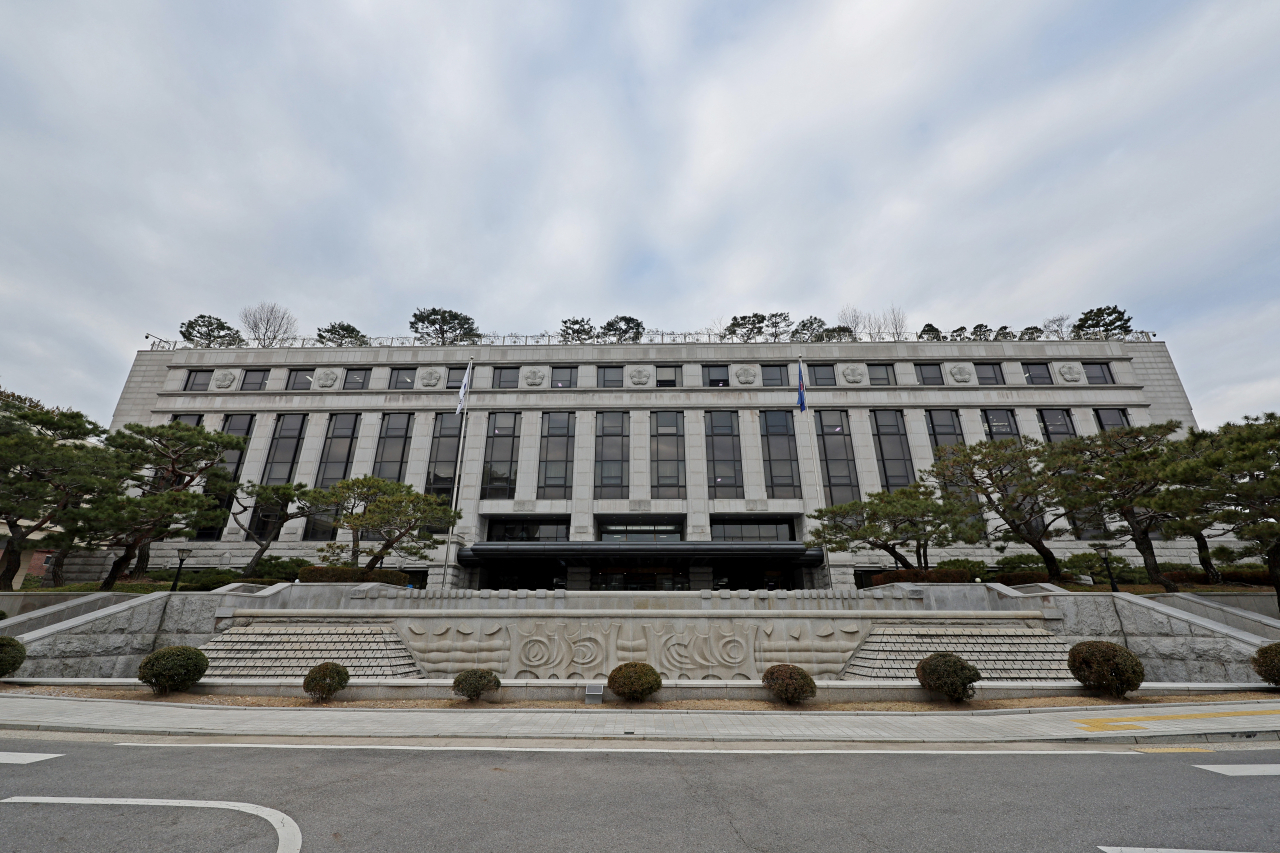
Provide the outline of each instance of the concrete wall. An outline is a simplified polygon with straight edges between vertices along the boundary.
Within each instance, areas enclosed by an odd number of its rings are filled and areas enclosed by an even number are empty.
[[[86,614],[91,613],[140,596],[134,594],[120,593],[96,593],[77,596],[6,620],[0,621],[0,635],[9,636],[18,636]]]
[[[1264,637],[1271,641],[1280,641],[1280,619],[1270,617],[1248,610],[1232,606],[1228,600],[1208,600],[1191,593],[1176,593],[1147,596],[1147,600],[1156,602],[1197,615],[1248,633]]]
[[[0,592],[0,608],[11,618],[39,609],[70,601],[91,594],[83,592],[50,592],[28,591],[26,592]]]
[[[1202,592],[1193,594],[1198,598],[1216,602],[1220,604],[1253,612],[1275,619],[1280,619],[1280,610],[1276,595],[1273,591],[1259,592]]]

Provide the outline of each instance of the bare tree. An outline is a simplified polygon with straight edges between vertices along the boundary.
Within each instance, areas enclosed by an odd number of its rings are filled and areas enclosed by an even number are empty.
[[[867,332],[867,315],[852,304],[847,304],[838,311],[836,325],[846,327],[849,331],[851,338],[855,341],[860,340],[861,336]]]
[[[892,303],[883,316],[884,330],[893,341],[906,341],[909,335],[905,311]]]
[[[1066,340],[1068,337],[1071,315],[1065,313],[1049,317],[1042,321],[1041,327],[1043,335],[1046,339],[1057,340]]]
[[[286,345],[298,336],[298,322],[295,316],[285,307],[276,303],[261,302],[257,306],[242,308],[239,318],[250,339],[260,347],[269,348]]]
[[[710,322],[704,331],[708,334],[714,337],[715,340],[722,341],[726,340],[728,336],[727,329],[728,325],[722,316]]]
[[[863,315],[865,330],[870,341],[881,341],[885,340],[888,334],[888,325],[885,316],[882,314],[869,312]]]

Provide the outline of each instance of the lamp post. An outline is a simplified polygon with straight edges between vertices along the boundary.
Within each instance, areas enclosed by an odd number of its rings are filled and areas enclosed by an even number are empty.
[[[176,592],[178,588],[180,577],[185,560],[190,557],[193,552],[192,549],[178,549],[179,566],[175,574],[175,577],[171,586],[170,592]]]
[[[1119,588],[1110,568],[1110,551],[1112,547],[1110,543],[1103,542],[1101,543],[1092,543],[1090,547],[1096,550],[1103,560],[1104,566],[1109,579],[1112,592],[1120,592]]]

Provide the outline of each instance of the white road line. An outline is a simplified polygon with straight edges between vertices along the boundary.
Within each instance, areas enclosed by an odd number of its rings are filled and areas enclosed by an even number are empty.
[[[381,750],[435,752],[527,752],[550,753],[638,753],[682,754],[783,755],[977,755],[990,756],[1013,755],[1142,755],[1131,751],[1073,750],[888,750],[797,749],[793,750],[717,749],[643,748],[611,747],[580,748],[568,747],[460,746],[371,745],[224,743],[116,743],[117,746],[141,747],[330,750]]]
[[[58,757],[62,757],[62,754],[23,753],[5,752],[0,752],[0,764],[28,764]]]
[[[1133,847],[1099,847],[1098,849],[1104,853],[1233,853],[1233,851],[1218,851],[1190,850],[1166,848],[1153,848],[1145,847],[1141,848]]]
[[[1280,764],[1243,764],[1241,765],[1193,765],[1199,768],[1228,776],[1269,776],[1280,775]]]
[[[287,815],[279,811],[254,804],[237,802],[181,800],[59,797],[11,797],[0,801],[0,803],[32,803],[110,805],[126,805],[228,809],[243,812],[264,818],[273,826],[278,836],[277,853],[299,853],[301,846],[301,835],[298,825]]]

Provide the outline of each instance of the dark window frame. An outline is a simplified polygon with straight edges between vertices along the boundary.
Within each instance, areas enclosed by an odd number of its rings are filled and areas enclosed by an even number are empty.
[[[458,458],[461,440],[463,415],[455,412],[437,412],[434,419],[431,445],[429,453],[424,493],[453,498]]]
[[[348,478],[357,442],[361,418],[358,413],[330,413],[321,455],[317,467],[315,487],[323,489]]]
[[[277,415],[274,425],[263,470],[262,481],[264,485],[283,485],[293,481],[298,457],[303,443],[308,422],[308,415],[304,413],[289,413]]]
[[[593,497],[597,500],[629,498],[630,480],[630,413],[626,411],[605,411],[596,413],[595,436],[594,485]]]
[[[495,412],[489,413],[486,431],[485,453],[483,467],[480,500],[509,500],[515,498],[517,480],[522,416],[520,412]],[[502,466],[501,472],[496,466]]]
[[[892,492],[917,482],[903,411],[892,409],[876,409],[869,412],[882,489]]]
[[[789,365],[785,364],[770,364],[761,366],[762,383],[763,387],[789,387]]]
[[[1022,362],[1024,380],[1027,385],[1046,386],[1051,386],[1055,384],[1053,380],[1051,364],[1047,362]],[[1038,372],[1042,367],[1043,373]]]
[[[1111,429],[1127,428],[1132,425],[1127,409],[1111,407],[1113,408],[1094,408],[1094,416],[1100,432],[1105,432]],[[1109,426],[1107,422],[1103,417],[1102,412],[1117,412],[1120,416],[1120,422]]]
[[[872,386],[879,386],[884,387],[897,385],[896,369],[893,363],[869,363],[866,365],[868,376],[868,384]],[[879,371],[880,375],[876,375]]]
[[[265,390],[270,378],[270,369],[246,369],[242,373],[239,391],[261,391]],[[255,377],[251,383],[250,376]]]
[[[943,365],[940,363],[914,363],[913,367],[915,372],[917,383],[922,386],[943,386],[946,384],[943,372]]]
[[[313,390],[315,369],[309,368],[307,369],[290,369],[287,380],[285,390],[290,391],[308,391]],[[301,384],[305,378],[305,386]]]
[[[981,363],[975,363],[975,373],[979,385],[986,386],[1002,386],[1007,384],[1005,380],[1002,363],[998,362],[985,362]],[[984,369],[990,369],[991,373],[990,377],[984,376]]]
[[[1043,441],[1047,444],[1057,443],[1077,437],[1073,414],[1070,408],[1047,408],[1045,409],[1037,409],[1037,416]],[[1066,415],[1063,421],[1056,420],[1058,415]],[[1055,420],[1051,423],[1050,413],[1052,413]],[[1066,430],[1060,429],[1065,424]]]
[[[183,390],[189,392],[203,392],[208,391],[211,383],[214,371],[211,369],[192,369],[187,371],[187,375],[184,382]]]
[[[679,411],[652,411],[650,415],[650,478],[652,499],[676,499],[683,500],[687,498],[686,461],[686,447],[684,421],[684,413]]]
[[[416,386],[418,367],[395,367],[391,369],[390,376],[388,380],[388,390],[413,390]]]
[[[460,389],[466,377],[467,367],[463,366],[461,367],[450,367],[446,368],[445,386],[446,390],[453,389]]]
[[[802,499],[803,495],[793,414],[792,410],[766,410],[759,413],[766,494],[768,499]]]
[[[837,384],[835,366],[833,363],[820,363],[816,364],[808,364],[809,382],[809,387],[835,387]]]
[[[551,366],[550,388],[576,388],[578,377],[578,366]],[[556,377],[558,372],[563,375],[559,378]]]
[[[1112,385],[1116,384],[1113,371],[1109,362],[1086,362],[1082,364],[1088,385]]]
[[[372,475],[394,482],[403,482],[410,454],[415,417],[413,413],[399,412],[384,412],[381,419]]]
[[[657,365],[655,368],[655,387],[663,388],[683,386],[683,365]],[[669,375],[666,371],[670,371]]]
[[[606,388],[624,388],[624,372],[625,368],[623,366],[608,365],[597,367],[597,387]],[[616,371],[616,377],[611,375],[612,371]]]
[[[371,377],[371,368],[349,368],[344,371],[342,390],[365,390],[369,388]],[[357,381],[353,383],[353,379],[357,379]]]
[[[956,410],[944,409],[930,409],[925,411],[925,419],[931,446],[935,460],[937,459],[937,449],[941,446],[963,446],[965,443],[960,412]]]
[[[514,367],[505,366],[493,368],[493,372],[491,388],[508,390],[519,388],[520,371],[521,367]]]
[[[1021,432],[1015,409],[997,408],[980,410],[986,440],[1002,440],[1011,439],[1020,440]],[[1009,431],[996,432],[994,426],[1004,424],[993,424],[992,414],[998,412],[1008,413],[1008,421]]]
[[[703,364],[702,371],[703,387],[729,387],[730,383],[729,378],[729,366],[726,364],[717,364],[707,365]],[[723,376],[719,375],[722,370]]]
[[[848,414],[846,410],[815,410],[815,426],[826,506],[833,506],[861,500],[860,491]]]
[[[739,413],[735,410],[712,410],[704,413],[708,484],[708,497],[713,500],[728,499],[742,499],[746,496],[743,475]]]
[[[537,499],[567,500],[572,498],[576,417],[575,412],[542,412],[537,489]],[[563,465],[563,469],[557,469],[557,465]],[[562,472],[556,476],[557,470]],[[558,422],[563,418],[563,424]]]

